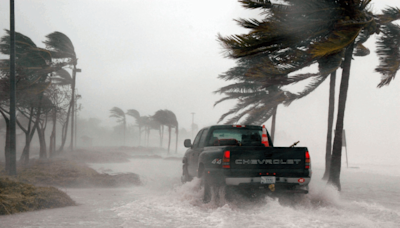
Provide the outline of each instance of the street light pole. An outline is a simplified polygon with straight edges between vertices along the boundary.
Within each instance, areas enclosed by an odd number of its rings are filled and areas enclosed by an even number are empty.
[[[8,174],[14,176],[17,174],[16,169],[16,89],[15,66],[15,17],[14,0],[10,0],[10,106],[9,137],[10,141],[9,162],[9,166]]]

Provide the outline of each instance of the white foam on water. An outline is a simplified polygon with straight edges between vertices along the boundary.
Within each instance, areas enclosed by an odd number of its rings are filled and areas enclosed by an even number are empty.
[[[388,206],[382,198],[389,197],[395,197],[396,186],[393,184],[391,191],[380,191],[380,195],[371,196],[370,192],[381,189],[384,183],[391,183],[392,176],[386,176],[379,182],[368,182],[369,173],[359,172],[342,172],[342,193],[329,186],[321,179],[323,169],[316,169],[310,187],[310,193],[304,196],[292,199],[284,198],[280,200],[274,197],[264,196],[252,200],[245,197],[239,197],[230,202],[212,199],[210,203],[204,204],[202,200],[203,189],[198,178],[194,178],[190,183],[180,184],[181,165],[179,161],[152,160],[131,161],[130,165],[132,172],[139,173],[145,185],[131,189],[139,196],[135,200],[113,209],[124,222],[122,227],[271,227],[313,227],[317,228],[330,227],[353,227],[357,228],[380,227],[397,228],[400,223],[400,217],[399,213],[400,203]]]

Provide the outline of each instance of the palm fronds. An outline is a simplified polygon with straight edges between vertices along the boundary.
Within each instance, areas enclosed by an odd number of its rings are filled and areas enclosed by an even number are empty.
[[[118,118],[117,119],[117,121],[120,122],[124,122],[125,118],[125,113],[121,108],[117,107],[113,107],[110,111],[110,117]]]
[[[51,51],[51,54],[53,58],[70,58],[74,60],[76,59],[76,55],[75,52],[74,47],[70,39],[64,34],[56,31],[56,32],[51,33],[46,36],[47,40],[43,42],[46,46],[47,49]]]
[[[396,74],[400,67],[400,26],[390,23],[381,27],[382,35],[378,37],[377,44],[377,49],[376,51],[379,57],[380,65],[374,70],[382,74],[382,79],[378,86],[379,87],[383,87],[381,86],[387,85],[395,78]]]
[[[58,85],[64,86],[65,85],[71,85],[73,81],[71,76],[69,72],[64,69],[59,69],[61,70],[56,71],[52,77],[51,78],[52,82]]]
[[[126,114],[133,117],[137,120],[140,118],[140,114],[137,110],[133,109],[128,109],[130,110],[127,110]]]
[[[238,1],[241,2],[243,7],[245,8],[252,9],[257,9],[261,8],[266,9],[271,7],[272,5],[271,1],[267,0],[242,0]]]

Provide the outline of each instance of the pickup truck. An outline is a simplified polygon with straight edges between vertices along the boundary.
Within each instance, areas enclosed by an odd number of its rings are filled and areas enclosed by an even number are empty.
[[[212,188],[224,186],[225,187],[234,187],[245,191],[254,189],[268,193],[308,193],[308,185],[310,181],[312,172],[309,153],[307,147],[274,147],[267,131],[267,143],[262,144],[263,127],[251,125],[213,125],[200,130],[192,143],[190,139],[184,140],[184,146],[188,148],[183,158],[183,167],[181,179],[183,183],[190,181],[195,177],[201,178],[204,185],[203,201],[207,202],[211,200]]]

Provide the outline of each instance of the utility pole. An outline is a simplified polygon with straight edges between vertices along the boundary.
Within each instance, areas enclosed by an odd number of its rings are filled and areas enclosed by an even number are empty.
[[[76,67],[77,63],[77,59],[75,59],[75,61],[73,71],[72,86],[71,84],[72,90],[72,95],[71,104],[72,108],[71,123],[71,137],[70,148],[72,152],[74,149],[74,134],[75,110],[75,105],[76,99],[75,94],[76,78],[76,74],[77,72],[81,72],[81,69],[77,69]]]
[[[193,139],[194,131],[194,114],[196,113],[192,112],[191,115],[192,113],[192,126],[191,124],[192,132],[192,137]]]
[[[77,115],[78,109],[77,104],[75,104],[77,109],[75,112],[75,128],[74,137],[75,135],[74,144],[75,149],[77,145]]]
[[[75,114],[75,126],[74,137],[75,135],[74,143],[75,149],[77,146],[77,133],[78,127],[77,129],[77,124],[78,118],[77,120],[78,114],[79,109],[80,111],[81,105],[80,103],[78,107],[77,100],[81,98],[81,95],[77,94],[76,96],[75,103],[75,109],[76,107]]]
[[[14,176],[17,174],[16,169],[16,93],[15,60],[15,15],[14,0],[10,0],[10,108],[9,135],[10,142],[9,161],[9,166],[8,174]]]

